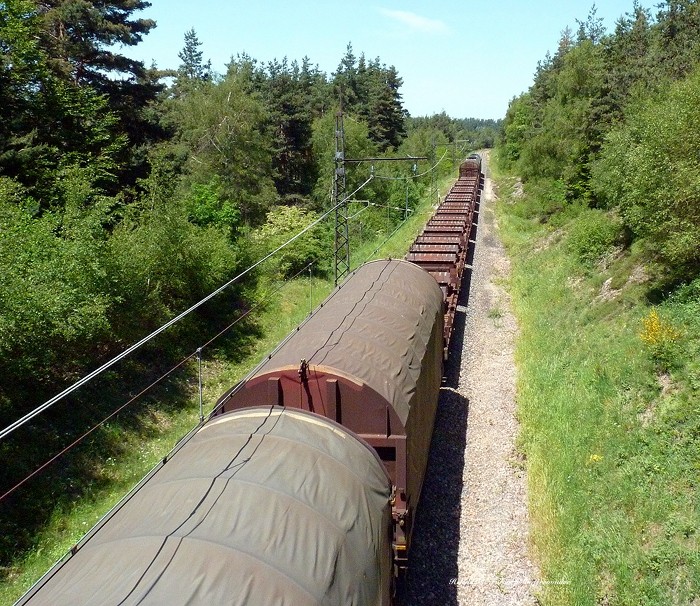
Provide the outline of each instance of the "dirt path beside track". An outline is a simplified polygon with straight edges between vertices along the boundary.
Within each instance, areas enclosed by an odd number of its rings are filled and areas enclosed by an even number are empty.
[[[484,157],[487,175],[480,205],[472,272],[465,280],[432,442],[429,465],[417,516],[407,589],[407,605],[535,606],[539,574],[529,552],[527,499],[525,470],[515,446],[518,429],[516,418],[514,344],[517,326],[503,283],[509,272],[510,264],[499,238],[493,206],[495,201],[493,184],[488,175],[488,155]]]

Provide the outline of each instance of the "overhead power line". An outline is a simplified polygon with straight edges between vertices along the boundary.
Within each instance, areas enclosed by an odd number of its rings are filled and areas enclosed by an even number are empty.
[[[448,150],[446,149],[442,156],[434,165],[423,172],[413,175],[408,176],[392,177],[379,175],[375,175],[375,178],[382,180],[394,180],[398,181],[403,180],[414,179],[422,177],[428,174],[437,169],[439,165],[444,159],[446,155]],[[399,159],[411,159],[410,155],[409,157],[405,158],[396,158]],[[421,157],[416,159],[422,159]]]
[[[201,364],[201,351],[210,345],[244,319],[273,295],[278,293],[285,287],[285,283],[268,292],[251,307],[202,345],[194,352],[187,356],[150,384],[128,400],[100,421],[96,423],[76,439],[45,462],[0,496],[0,503],[22,486],[45,470],[49,466],[80,443],[95,431],[104,425],[131,404],[137,400],[181,367],[190,360],[198,358]],[[201,369],[199,374],[200,382],[199,394],[200,398],[200,422],[198,428],[204,420],[202,413],[202,404]],[[312,262],[297,272],[291,279],[297,278],[302,273],[311,268]]]
[[[345,158],[345,136],[343,120],[344,116],[341,97],[340,109],[336,115],[335,132],[335,153],[334,157],[335,169],[332,193],[333,204],[336,209],[335,220],[335,251],[334,255],[335,269],[335,285],[337,286],[350,271],[350,249],[348,223],[348,210],[345,201],[353,195],[345,197],[343,201],[338,202],[338,198],[343,196],[346,182],[346,164],[372,163],[372,179],[374,175],[374,163],[388,161],[415,161],[428,159],[424,156]]]

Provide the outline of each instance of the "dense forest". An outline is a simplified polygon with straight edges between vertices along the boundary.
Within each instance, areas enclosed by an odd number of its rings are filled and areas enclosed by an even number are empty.
[[[407,214],[431,183],[414,177],[436,165],[443,176],[451,171],[461,154],[494,143],[498,122],[453,119],[444,114],[422,118],[409,116],[402,104],[402,79],[395,68],[347,48],[334,74],[325,74],[308,59],[264,62],[233,52],[224,74],[214,73],[194,29],[185,33],[177,67],[161,69],[134,61],[117,50],[138,44],[156,24],[137,17],[148,1],[8,0],[0,3],[0,215],[0,423],[3,428],[213,291],[308,225],[329,208],[335,149],[335,119],[342,99],[347,157],[428,156],[427,163],[386,163],[361,194],[366,211],[358,238],[382,230],[386,233]],[[318,276],[329,273],[333,248],[333,225],[319,225],[272,263],[263,265],[183,328],[172,330],[169,337],[119,373],[137,373],[144,368],[164,368],[185,349],[184,336],[198,335],[228,313],[250,309],[250,293],[260,284],[293,276],[307,266]],[[116,398],[107,388],[96,386],[62,408],[33,421],[30,430],[0,442],[0,495],[110,410]],[[51,490],[39,480],[21,497],[15,495],[1,502],[0,565],[4,566],[33,541],[33,524],[50,515]],[[370,174],[370,165],[347,174],[347,192],[353,191]],[[76,475],[63,463],[57,472],[71,485]]]
[[[599,212],[590,212],[591,236],[605,242],[646,247],[657,284],[663,292],[679,283],[692,281],[700,271],[700,208],[697,191],[700,175],[700,104],[700,4],[694,0],[664,0],[655,16],[635,2],[631,11],[619,18],[612,33],[607,33],[593,6],[586,21],[579,21],[577,31],[568,28],[563,31],[556,52],[539,62],[531,88],[511,102],[504,122],[501,161],[546,194],[549,203],[548,214],[554,214],[572,204],[583,204]]]

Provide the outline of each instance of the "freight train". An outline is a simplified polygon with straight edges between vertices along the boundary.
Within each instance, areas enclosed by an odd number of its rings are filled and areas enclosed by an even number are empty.
[[[448,349],[474,214],[482,186],[481,159],[473,154],[460,167],[459,177],[404,259],[372,261],[361,266],[258,366],[249,378],[223,394],[210,418],[187,437],[17,603],[34,605],[172,604],[387,605],[393,603],[395,578],[407,566],[413,523],[426,468],[445,356]]]

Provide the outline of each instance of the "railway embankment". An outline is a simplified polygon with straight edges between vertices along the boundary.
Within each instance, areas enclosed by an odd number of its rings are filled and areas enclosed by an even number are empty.
[[[184,380],[178,375],[175,385],[165,385],[149,402],[143,415],[143,432],[123,430],[116,424],[108,426],[109,432],[120,443],[120,457],[112,456],[102,462],[95,451],[93,457],[95,461],[90,490],[83,498],[77,498],[76,494],[59,497],[46,525],[33,539],[36,548],[25,554],[18,550],[12,565],[3,569],[0,581],[0,604],[12,603],[57,560],[63,556],[97,520],[150,469],[160,462],[174,445],[198,420],[196,381]],[[203,363],[203,394],[205,406],[209,409],[223,392],[242,377],[319,303],[332,287],[332,282],[315,277],[293,280],[271,291],[284,293],[270,298],[269,293],[257,312],[255,339],[239,334],[232,337],[236,347],[224,346]],[[358,258],[381,257],[401,258],[432,212],[432,192],[390,240],[383,234],[375,240],[369,240],[354,253]],[[452,182],[451,178],[439,182],[440,191],[446,191]]]
[[[697,280],[666,294],[654,280],[653,252],[624,244],[614,214],[584,207],[566,206],[552,214],[552,200],[527,187],[521,193],[514,178],[499,175],[496,211],[500,234],[511,261],[511,272],[505,283],[519,328],[516,340],[518,452],[527,475],[531,547],[542,571],[537,596],[540,604],[562,606],[664,604],[700,605],[700,327],[700,285]]]

